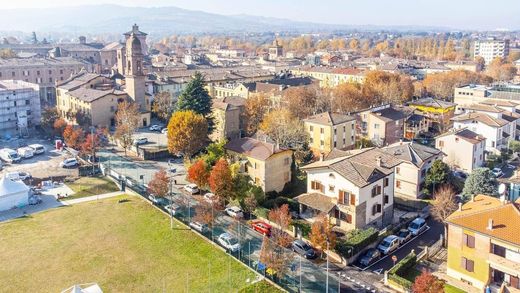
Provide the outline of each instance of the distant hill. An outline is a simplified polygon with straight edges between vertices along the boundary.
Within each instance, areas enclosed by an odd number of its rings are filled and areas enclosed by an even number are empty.
[[[0,10],[0,30],[4,31],[43,32],[79,33],[118,33],[128,31],[134,23],[139,24],[143,31],[147,32],[152,36],[161,36],[170,34],[218,33],[284,31],[321,32],[339,30],[413,30],[447,30],[443,28],[400,26],[390,27],[335,25],[293,21],[284,19],[245,15],[228,16],[198,11],[182,9],[177,7],[159,7],[153,8],[131,7],[112,5],[89,5],[85,6],[29,9],[18,9]]]

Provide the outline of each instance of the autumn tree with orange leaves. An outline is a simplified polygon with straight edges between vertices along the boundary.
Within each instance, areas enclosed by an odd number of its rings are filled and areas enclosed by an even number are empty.
[[[231,170],[228,163],[226,159],[222,158],[217,161],[217,162],[211,171],[209,178],[209,185],[212,192],[219,198],[220,202],[224,202],[233,198],[234,193],[233,186],[233,179]]]
[[[200,159],[193,164],[189,167],[187,177],[188,181],[195,183],[198,186],[202,188],[206,187],[208,185],[209,175],[210,177],[210,172],[208,167],[204,160]]]
[[[148,193],[154,194],[155,196],[160,197],[164,197],[168,195],[169,189],[169,178],[167,173],[165,169],[161,169],[155,173],[152,179],[148,183],[148,187],[147,189]]]
[[[412,292],[417,293],[431,293],[444,292],[445,281],[442,280],[433,275],[429,272],[427,270],[423,270],[421,274],[415,280],[412,286]]]
[[[268,214],[268,219],[272,222],[276,224],[276,226],[271,232],[271,236],[274,241],[279,245],[285,247],[289,246],[292,240],[292,238],[286,231],[291,223],[291,217],[288,204],[285,204],[277,208],[270,210]]]

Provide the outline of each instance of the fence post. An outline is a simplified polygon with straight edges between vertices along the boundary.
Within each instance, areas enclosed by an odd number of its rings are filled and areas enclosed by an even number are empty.
[[[388,285],[388,271],[385,270],[384,273],[384,284],[387,285]]]

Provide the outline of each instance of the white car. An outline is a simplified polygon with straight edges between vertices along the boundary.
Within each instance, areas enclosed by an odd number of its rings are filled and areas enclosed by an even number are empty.
[[[172,215],[176,215],[179,211],[180,207],[176,204],[172,203],[172,204],[167,205],[164,207],[168,212],[168,213]]]
[[[230,206],[225,209],[225,213],[230,216],[236,218],[243,218],[244,216],[243,212],[242,211],[239,207],[234,206]]]
[[[394,235],[390,235],[390,236],[385,237],[382,242],[378,245],[377,250],[378,248],[381,252],[381,253],[386,255],[392,252],[398,248],[400,244],[400,239],[398,236]]]
[[[152,131],[161,131],[162,127],[158,125],[153,125],[149,127],[149,130]]]
[[[428,229],[425,219],[424,219],[420,217],[415,219],[409,224],[408,229],[414,237],[420,234],[427,229]]]
[[[191,228],[201,233],[205,233],[205,232],[209,231],[208,225],[206,224],[195,221],[194,222],[190,222],[189,225]]]
[[[168,131],[168,130],[169,129],[165,128],[161,130],[161,133],[167,135]]]
[[[60,163],[60,167],[65,168],[78,166],[79,164],[77,160],[78,159],[73,158],[70,158],[66,159]]]
[[[215,194],[211,193],[205,193],[203,197],[205,201],[209,203],[213,203],[213,202],[217,201],[217,196],[216,198]]]
[[[139,137],[141,138],[136,138],[134,141],[134,145],[139,145],[148,143],[148,139],[145,137]]]
[[[45,153],[46,149],[43,145],[37,144],[32,144],[28,146],[29,148],[33,149],[34,153],[35,155],[36,153],[36,155]]]
[[[241,246],[238,240],[230,234],[228,233],[223,233],[218,237],[218,241],[223,247],[232,252],[236,252],[236,251],[240,250]]]
[[[32,176],[30,173],[26,172],[20,172],[16,171],[18,172],[10,172],[5,175],[5,177],[9,179],[14,181],[21,180],[23,181],[24,180],[32,178]]]
[[[490,171],[496,176],[494,177],[499,178],[503,176],[503,171],[499,168],[494,168]]]
[[[195,184],[189,184],[184,186],[184,190],[191,194],[195,194],[199,192],[198,186]]]
[[[20,157],[24,159],[32,158],[34,155],[34,151],[32,148],[28,147],[22,147],[17,149],[17,152]]]

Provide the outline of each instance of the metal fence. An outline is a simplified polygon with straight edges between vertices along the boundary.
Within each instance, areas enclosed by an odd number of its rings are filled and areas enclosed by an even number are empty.
[[[227,216],[218,210],[211,210],[214,214],[214,220],[212,226],[200,234],[218,244],[217,238],[223,233],[228,233],[237,238],[241,247],[237,252],[227,252],[233,257],[290,292],[326,292],[327,276],[326,271],[316,264],[287,249],[283,248],[286,254],[290,256],[283,273],[269,274],[269,268],[265,267],[259,260],[263,239],[263,235],[253,230],[245,223]],[[149,169],[142,169],[140,164],[109,152],[99,152],[101,168],[106,175],[112,177],[149,200],[145,185],[150,181],[155,171],[151,174]],[[197,214],[198,201],[191,196],[186,195],[173,187],[173,194],[167,197],[165,202],[155,205],[188,226]],[[333,273],[329,273],[329,292],[338,292],[338,277]],[[172,202],[180,208],[172,215],[164,207]]]

